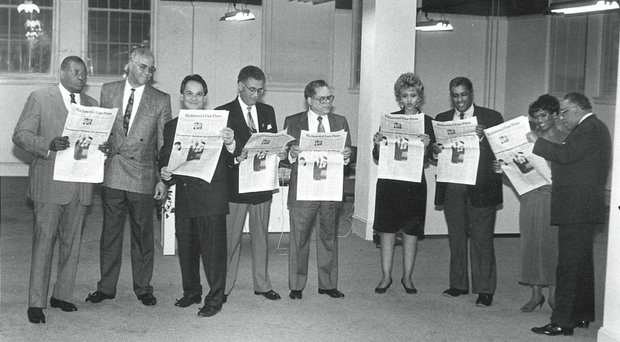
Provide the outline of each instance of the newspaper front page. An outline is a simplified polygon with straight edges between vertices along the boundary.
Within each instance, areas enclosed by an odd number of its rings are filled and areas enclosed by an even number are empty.
[[[223,144],[223,141],[220,135],[220,130],[226,127],[228,116],[228,111],[222,110],[195,110],[181,109],[178,118],[173,148],[171,153],[168,167],[172,170],[173,174],[195,177],[211,182],[214,173],[219,159]]]
[[[424,114],[420,113],[415,115],[395,114],[383,114],[381,118],[381,131],[384,135],[383,140],[380,144],[380,155],[378,167],[378,178],[398,180],[421,183],[424,161],[425,147],[421,140],[420,135],[424,134]]]
[[[493,127],[484,130],[485,134],[494,153],[496,158],[517,192],[520,195],[540,187],[551,183],[551,172],[548,164],[545,159],[532,153],[534,144],[527,141],[526,134],[530,129],[527,117],[521,116]]]
[[[438,154],[437,171],[437,182],[457,183],[471,185],[475,185],[477,173],[477,169],[480,156],[479,139],[474,129],[478,125],[476,116],[469,119],[442,122],[438,121],[433,121],[434,134],[438,145],[442,148],[442,152]]]
[[[266,133],[254,133],[246,143],[244,147],[248,152],[248,157],[239,164],[239,193],[243,193],[273,190],[278,188],[278,166],[279,160],[277,153],[285,147],[289,142],[295,139],[285,132],[273,133]]]
[[[342,131],[332,132],[318,133],[306,131],[301,131],[299,145],[301,152],[298,157],[297,200],[304,201],[342,201],[344,159],[341,152],[345,146],[347,132]]]
[[[99,150],[99,146],[108,140],[118,108],[109,109],[105,108],[84,106],[77,104],[72,104],[61,136],[69,136],[70,148],[57,152],[55,161],[53,179],[59,181],[93,183],[103,183],[105,154]]]

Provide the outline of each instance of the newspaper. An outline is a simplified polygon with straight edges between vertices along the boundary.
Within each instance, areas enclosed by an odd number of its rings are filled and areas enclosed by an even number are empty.
[[[548,164],[545,159],[533,154],[532,151],[534,144],[527,141],[526,134],[530,129],[527,117],[521,116],[504,123],[484,130],[484,132],[495,155],[502,168],[510,180],[518,194],[521,195],[537,188],[551,183],[551,171]]]
[[[105,108],[84,106],[77,104],[72,104],[66,120],[62,135],[69,137],[70,146],[65,150],[57,152],[55,161],[53,179],[59,181],[94,183],[103,183],[105,154],[99,150],[99,146],[108,140],[118,109],[114,108],[110,109]]]
[[[323,133],[318,133],[305,131],[301,131],[299,145],[301,152],[298,157],[297,200],[304,201],[342,201],[344,159],[341,152],[345,146],[347,132],[342,130],[337,132]]]
[[[289,142],[295,139],[284,132],[278,133],[254,133],[246,143],[244,147],[248,152],[248,157],[239,164],[239,193],[243,193],[273,190],[278,188],[278,167],[279,159],[276,154],[285,147]]]
[[[226,127],[228,116],[228,111],[222,110],[195,110],[181,109],[178,118],[173,148],[170,157],[168,166],[174,174],[194,177],[202,179],[210,183],[214,173],[221,153],[223,141],[220,135],[220,130]]]
[[[437,169],[437,182],[459,183],[460,184],[475,185],[477,173],[477,169],[480,156],[479,139],[474,129],[478,125],[476,116],[469,119],[442,122],[438,121],[433,121],[434,132],[437,143],[443,150],[438,156]]]
[[[382,114],[381,121],[381,131],[384,135],[383,140],[380,144],[380,155],[378,169],[378,178],[390,179],[421,183],[424,161],[425,147],[420,138],[420,135],[424,134],[424,114],[409,115],[401,114]]]

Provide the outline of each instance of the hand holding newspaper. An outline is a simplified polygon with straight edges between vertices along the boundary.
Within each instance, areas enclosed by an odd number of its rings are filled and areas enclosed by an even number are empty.
[[[279,160],[277,153],[283,149],[289,142],[295,139],[285,132],[273,133],[266,133],[254,133],[246,143],[244,147],[248,154],[247,158],[240,162],[239,167],[239,193],[274,190],[278,188],[278,164]]]

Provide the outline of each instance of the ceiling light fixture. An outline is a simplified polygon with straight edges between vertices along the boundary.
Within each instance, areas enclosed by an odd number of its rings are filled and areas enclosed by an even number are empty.
[[[35,4],[34,4],[32,0],[25,0],[24,3],[19,5],[17,9],[19,13],[25,12],[26,13],[32,13],[35,11],[40,14],[40,10],[39,7]]]
[[[569,1],[553,3],[549,5],[548,12],[555,14],[573,15],[580,14],[590,14],[613,10],[620,10],[620,7],[617,0],[586,0],[588,1],[579,0],[577,1]]]
[[[237,8],[237,1],[233,1],[229,3],[226,13],[220,19],[220,21],[242,21],[255,20],[255,15],[247,8],[247,4],[245,0],[244,0],[239,8]]]
[[[447,19],[446,21],[442,14],[441,20],[434,20],[428,17],[428,13],[425,14],[426,21],[417,21],[415,26],[416,31],[430,32],[437,31],[453,31],[453,27]]]

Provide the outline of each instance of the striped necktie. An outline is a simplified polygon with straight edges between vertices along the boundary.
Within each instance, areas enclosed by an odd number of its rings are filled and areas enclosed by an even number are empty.
[[[317,132],[325,132],[325,129],[322,122],[323,118],[322,116],[318,116],[317,120],[318,120]]]
[[[124,118],[123,125],[125,132],[126,137],[127,135],[129,130],[129,126],[133,107],[135,89],[133,87],[131,90],[131,94],[128,100],[126,109],[124,114]]]
[[[248,106],[247,109],[247,114],[248,128],[249,128],[251,133],[255,133],[257,132],[255,124],[251,114],[251,106]]]

